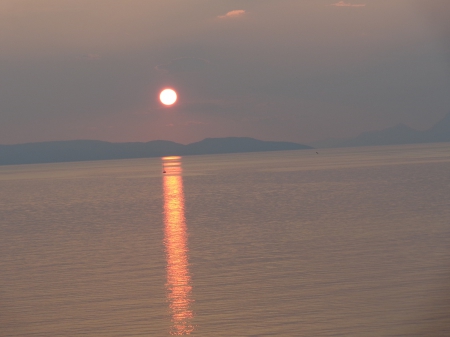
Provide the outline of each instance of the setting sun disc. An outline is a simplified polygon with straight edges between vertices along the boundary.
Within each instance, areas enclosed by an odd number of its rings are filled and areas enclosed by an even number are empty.
[[[172,105],[176,102],[177,98],[177,94],[173,89],[169,89],[168,87],[168,89],[164,89],[160,94],[160,101],[165,105]]]

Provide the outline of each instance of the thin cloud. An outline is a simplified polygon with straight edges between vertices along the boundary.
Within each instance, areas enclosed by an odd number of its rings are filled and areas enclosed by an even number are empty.
[[[228,12],[224,15],[218,16],[219,19],[234,18],[240,17],[246,13],[245,10],[233,10]]]
[[[365,4],[355,4],[347,3],[343,1],[340,1],[334,4],[331,4],[331,6],[340,7],[364,7],[367,5]]]

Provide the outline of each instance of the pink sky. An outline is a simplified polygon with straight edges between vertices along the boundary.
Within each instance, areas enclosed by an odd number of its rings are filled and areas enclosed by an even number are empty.
[[[265,140],[279,140],[306,143],[327,138],[355,136],[361,132],[380,129],[403,123],[418,129],[426,129],[450,111],[449,54],[449,22],[443,13],[448,13],[450,2],[437,0],[389,0],[340,1],[318,0],[240,1],[226,2],[201,0],[194,3],[179,0],[165,1],[131,0],[127,2],[103,0],[1,0],[0,5],[0,38],[2,49],[0,56],[0,144],[72,139],[96,139],[122,142],[162,139],[188,143],[208,137],[247,136]],[[171,108],[164,108],[158,100],[160,90],[167,86],[176,88],[179,101]]]

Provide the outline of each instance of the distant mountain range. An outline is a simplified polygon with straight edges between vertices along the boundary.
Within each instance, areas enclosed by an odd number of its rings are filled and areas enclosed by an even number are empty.
[[[26,164],[60,162],[139,158],[156,157],[175,155],[194,155],[251,152],[309,149],[311,146],[288,142],[263,141],[246,137],[230,137],[228,138],[208,138],[198,142],[185,145],[169,141],[157,140],[144,143],[137,142],[127,143],[113,143],[101,141],[89,140],[59,141],[21,144],[13,145],[0,145],[0,165]]]
[[[103,141],[89,140],[60,141],[6,145],[0,145],[0,165],[26,164],[60,162],[139,158],[158,157],[173,155],[192,155],[215,154],[308,149],[315,148],[349,147],[410,144],[419,143],[450,142],[450,113],[428,130],[424,131],[419,131],[402,124],[379,131],[365,132],[354,138],[348,139],[331,139],[310,144],[312,146],[289,142],[283,142],[263,141],[246,137],[208,138],[198,142],[185,145],[169,141],[158,140],[148,142],[112,143]]]
[[[403,124],[399,124],[393,127],[378,131],[365,132],[354,138],[348,139],[331,139],[310,144],[313,146],[319,148],[344,147],[370,146],[385,145],[395,145],[421,143],[450,142],[450,112],[444,118],[428,130],[424,131],[419,131],[411,128]]]

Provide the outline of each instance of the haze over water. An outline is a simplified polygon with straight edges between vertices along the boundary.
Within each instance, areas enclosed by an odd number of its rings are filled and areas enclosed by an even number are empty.
[[[313,150],[184,157],[0,167],[0,271],[0,336],[166,336],[170,335],[225,336],[442,336],[450,334],[450,289],[449,285],[450,242],[450,144],[319,150],[319,155]]]

